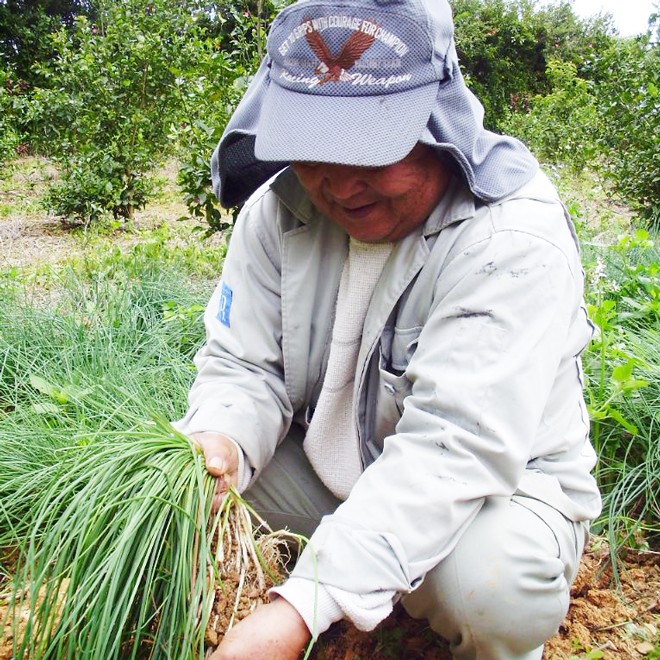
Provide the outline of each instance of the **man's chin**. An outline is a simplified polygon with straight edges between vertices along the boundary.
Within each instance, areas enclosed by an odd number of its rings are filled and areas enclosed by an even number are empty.
[[[377,243],[390,242],[391,240],[388,236],[382,232],[377,232],[372,229],[362,228],[349,229],[347,233],[354,239],[367,243]]]

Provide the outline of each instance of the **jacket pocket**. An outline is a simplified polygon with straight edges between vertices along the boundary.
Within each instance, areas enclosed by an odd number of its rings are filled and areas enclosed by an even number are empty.
[[[406,365],[402,362],[397,362],[396,366],[384,356],[381,350],[379,354],[378,383],[375,405],[374,435],[373,441],[380,451],[382,450],[384,438],[395,433],[395,429],[403,413],[405,399],[412,392],[412,384],[403,373]]]
[[[380,368],[388,371],[397,375],[401,375],[406,369],[412,358],[417,347],[418,340],[422,329],[421,327],[414,327],[410,328],[386,328],[381,338],[381,343]]]

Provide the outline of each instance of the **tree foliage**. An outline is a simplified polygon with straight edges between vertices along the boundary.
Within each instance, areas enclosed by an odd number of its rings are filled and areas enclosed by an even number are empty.
[[[16,121],[14,121],[15,111],[19,104],[22,93],[22,88],[16,84],[10,75],[6,72],[0,71],[0,166],[7,161],[14,157],[21,142],[21,134]]]
[[[274,4],[260,1],[239,7],[225,3],[215,14],[215,28],[208,26],[198,48],[199,60],[191,79],[180,89],[183,108],[182,121],[173,127],[172,136],[179,146],[180,167],[178,178],[189,213],[205,222],[208,233],[226,230],[232,225],[220,209],[211,188],[210,156],[220,138],[226,123],[245,90],[263,55],[267,30],[276,13]]]
[[[71,27],[64,26],[48,37],[52,56],[32,64],[38,84],[32,91],[28,109],[13,121],[30,134],[32,148],[59,161],[61,177],[50,189],[46,203],[57,214],[83,222],[94,221],[111,212],[115,218],[130,218],[134,210],[144,205],[153,189],[148,172],[178,148],[182,159],[181,182],[189,209],[215,228],[225,227],[210,189],[209,158],[214,145],[261,57],[266,31],[275,10],[271,4],[258,0],[252,13],[252,1],[243,7],[228,3],[210,3],[205,0],[186,0],[171,4],[164,0],[120,0],[94,6],[94,20],[83,14],[75,16]]]
[[[582,70],[592,53],[608,45],[612,39],[610,26],[605,19],[584,22],[577,18],[568,2],[538,8],[533,0],[450,0],[454,12],[457,49],[466,81],[484,106],[486,126],[494,130],[501,130],[511,113],[528,110],[530,98],[549,93],[553,85],[548,72],[549,62],[559,60],[573,63],[577,71]]]
[[[12,69],[15,79],[26,82],[35,82],[35,76],[32,68],[34,63],[46,61],[54,54],[49,38],[51,33],[62,28],[71,29],[77,15],[92,15],[95,11],[88,0],[6,0],[0,3],[0,60],[5,70]]]
[[[660,227],[660,46],[650,47],[645,39],[618,41],[602,55],[601,66],[610,73],[597,90],[597,104],[601,117],[601,131],[597,142],[602,154],[602,170],[612,182],[617,193],[655,227]]]
[[[548,61],[547,76],[552,90],[545,94],[538,94],[527,99],[527,112],[511,112],[507,121],[502,126],[505,131],[515,135],[527,143],[542,161],[552,163],[564,163],[578,172],[595,161],[597,154],[597,135],[599,128],[599,118],[597,104],[592,82],[578,76],[575,64],[569,61],[556,59]]]
[[[610,183],[613,192],[653,226],[660,226],[660,49],[649,45],[648,38],[613,39],[606,48],[592,54],[580,74],[576,66],[564,60],[549,61],[547,75],[551,85],[550,92],[530,97],[528,111],[510,114],[503,127],[529,144],[538,156],[546,162],[567,164],[578,172],[587,166],[602,174]]]
[[[121,0],[99,10],[96,22],[80,15],[75,19],[73,32],[62,29],[53,36],[56,57],[38,67],[46,85],[35,90],[32,110],[35,142],[41,151],[55,157],[62,166],[62,178],[50,191],[49,201],[55,212],[83,220],[96,219],[108,211],[121,218],[130,218],[134,209],[144,206],[151,188],[147,176],[150,170],[167,155],[169,148],[168,134],[171,122],[179,116],[181,79],[197,59],[196,28],[194,18],[184,5],[163,0]]]

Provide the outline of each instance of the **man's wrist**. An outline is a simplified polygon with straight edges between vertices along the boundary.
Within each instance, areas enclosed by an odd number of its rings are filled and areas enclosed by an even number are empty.
[[[252,477],[252,471],[241,447],[234,439],[228,436],[224,436],[236,447],[238,457],[237,478],[237,485],[236,487],[239,493],[244,492],[247,488]]]
[[[304,621],[314,640],[335,622],[343,618],[343,611],[328,592],[323,585],[303,578],[291,577],[284,583],[270,590],[271,597],[281,597],[288,601],[298,612]]]

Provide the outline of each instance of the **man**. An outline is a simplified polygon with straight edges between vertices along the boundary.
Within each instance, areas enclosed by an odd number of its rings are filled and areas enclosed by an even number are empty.
[[[272,600],[230,631],[213,658],[296,658],[311,639],[344,617],[366,631],[376,626],[400,599],[411,616],[428,619],[432,628],[449,640],[454,658],[541,658],[544,642],[562,622],[590,521],[600,512],[600,498],[590,471],[595,463],[582,393],[579,356],[592,334],[583,303],[582,273],[573,230],[554,189],[522,143],[483,130],[481,107],[464,85],[457,62],[450,9],[445,0],[306,0],[284,10],[272,25],[265,60],[229,124],[212,160],[217,195],[226,207],[248,199],[237,222],[219,284],[206,312],[207,342],[196,358],[198,375],[190,394],[190,408],[179,426],[203,447],[209,472],[218,478],[217,498],[234,483],[272,525],[312,536],[288,580],[272,592]]]

